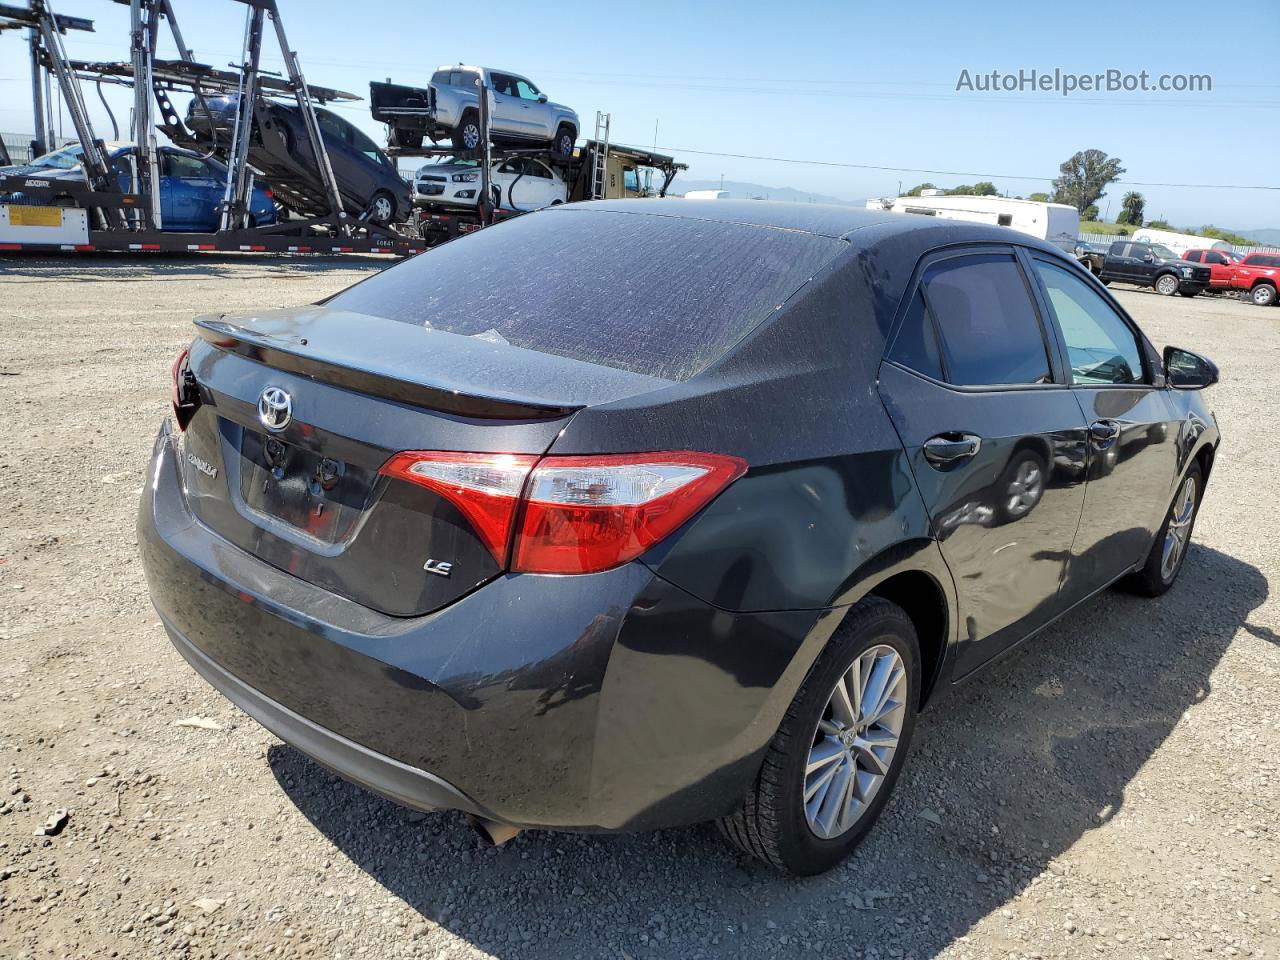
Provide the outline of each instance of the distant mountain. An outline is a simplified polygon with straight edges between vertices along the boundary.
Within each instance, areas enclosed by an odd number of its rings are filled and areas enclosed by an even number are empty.
[[[780,201],[829,204],[852,206],[861,206],[861,203],[854,203],[831,196],[803,191],[788,187],[769,186],[755,183],[725,180],[722,185],[719,180],[696,180],[677,176],[668,191],[671,195],[681,194],[693,190],[726,190],[733,199],[761,198]]]
[[[1249,238],[1259,245],[1280,245],[1280,228],[1261,228],[1257,229],[1245,229],[1233,230],[1233,232]]]

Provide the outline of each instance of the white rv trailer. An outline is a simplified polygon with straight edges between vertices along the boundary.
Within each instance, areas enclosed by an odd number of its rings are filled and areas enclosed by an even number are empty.
[[[1214,238],[1146,228],[1138,228],[1130,239],[1136,242],[1164,244],[1180,256],[1190,249],[1215,249],[1229,252],[1233,250],[1232,244]]]
[[[1070,253],[1076,245],[1079,231],[1079,216],[1075,208],[1069,205],[991,196],[946,195],[868,199],[866,208],[1007,226],[1046,241]]]

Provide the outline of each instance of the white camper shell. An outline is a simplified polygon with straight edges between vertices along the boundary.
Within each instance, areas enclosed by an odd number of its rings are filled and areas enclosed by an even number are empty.
[[[1234,250],[1231,244],[1215,238],[1139,227],[1130,238],[1133,242],[1158,243],[1168,247],[1181,257],[1189,249],[1210,249],[1230,252]]]
[[[866,208],[1006,226],[1046,241],[1069,253],[1073,251],[1079,235],[1079,216],[1075,208],[1069,205],[991,196],[946,195],[868,199]]]

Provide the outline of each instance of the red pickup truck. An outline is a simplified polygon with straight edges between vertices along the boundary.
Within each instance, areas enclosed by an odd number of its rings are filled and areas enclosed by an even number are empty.
[[[1255,253],[1242,257],[1234,252],[1211,249],[1192,249],[1184,252],[1183,259],[1210,266],[1210,290],[1238,291],[1256,305],[1269,306],[1277,302],[1280,285],[1280,254]]]

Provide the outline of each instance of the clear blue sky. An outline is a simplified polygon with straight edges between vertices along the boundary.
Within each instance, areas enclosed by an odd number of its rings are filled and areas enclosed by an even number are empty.
[[[928,180],[945,186],[987,178],[1014,195],[1046,189],[1060,162],[1079,149],[1096,147],[1122,159],[1128,181],[1280,186],[1280,10],[1274,0],[1245,0],[1215,7],[1198,2],[1052,4],[1020,2],[978,4],[770,2],[585,6],[491,2],[480,17],[470,5],[383,0],[364,3],[281,0],[286,26],[309,81],[366,95],[371,78],[425,84],[437,63],[459,61],[504,67],[528,76],[553,98],[577,108],[588,134],[597,109],[612,112],[614,141],[651,145],[655,138],[690,164],[692,178],[743,180],[860,200]],[[1056,68],[1078,73],[1118,70],[1212,75],[1212,93],[1172,93],[967,93],[954,90],[961,68],[972,73]],[[1188,226],[1211,222],[1234,229],[1280,227],[1280,191],[1134,186],[1146,196],[1148,215]],[[244,7],[232,0],[175,0],[180,24],[198,59],[221,66],[239,58]],[[97,33],[67,35],[70,55],[86,59],[126,59],[128,9],[105,0],[52,0],[56,11],[95,18]],[[13,32],[0,35],[0,130],[31,130],[25,45]],[[851,169],[694,155],[680,149],[964,172],[965,176]],[[344,107],[342,114],[374,135],[381,133],[363,102]],[[122,123],[128,115],[128,93],[113,90],[111,100]],[[1115,217],[1125,185],[1117,185],[1101,203]],[[271,36],[265,66],[281,67]],[[89,88],[94,121],[106,116]]]

